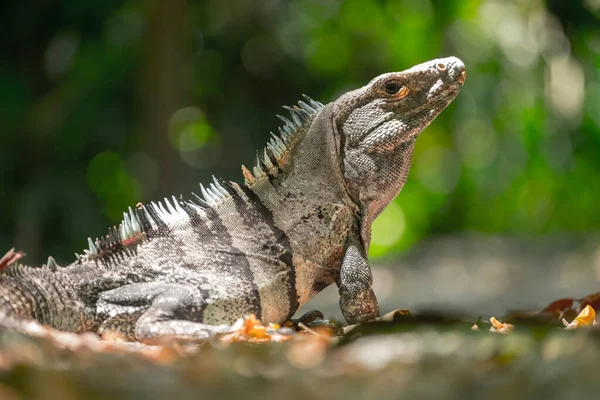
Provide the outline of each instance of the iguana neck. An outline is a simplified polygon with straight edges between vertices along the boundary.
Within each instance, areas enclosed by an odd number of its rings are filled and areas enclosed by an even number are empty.
[[[281,166],[276,175],[256,182],[252,188],[266,204],[269,209],[289,211],[297,207],[307,211],[314,206],[330,203],[343,203],[356,208],[345,189],[339,155],[339,146],[336,139],[332,119],[332,108],[330,103],[324,107],[316,116],[308,129],[293,148],[286,164]],[[274,191],[284,196],[271,196]]]

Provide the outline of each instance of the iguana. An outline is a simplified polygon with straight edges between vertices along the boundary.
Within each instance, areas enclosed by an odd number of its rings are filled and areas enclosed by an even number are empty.
[[[18,253],[9,253],[2,263],[6,266],[0,275],[0,310],[4,319],[16,320],[31,319],[58,329],[75,332],[97,332],[116,331],[133,340],[148,341],[165,336],[194,339],[227,330],[237,318],[252,313],[265,322],[280,323],[288,319],[315,294],[334,282],[339,286],[341,312],[349,323],[367,321],[379,315],[378,303],[372,288],[372,276],[367,260],[373,221],[400,191],[408,175],[415,140],[424,128],[457,96],[466,78],[464,64],[456,57],[428,61],[404,71],[380,75],[363,87],[344,94],[334,102],[324,105],[307,97],[289,109],[290,118],[278,116],[285,123],[267,145],[252,171],[242,165],[245,183],[241,185],[214,178],[210,185],[200,185],[200,196],[166,198],[162,201],[129,208],[120,226],[111,228],[106,236],[88,240],[88,248],[70,265],[61,267],[50,257],[43,267],[29,267],[18,263]]]

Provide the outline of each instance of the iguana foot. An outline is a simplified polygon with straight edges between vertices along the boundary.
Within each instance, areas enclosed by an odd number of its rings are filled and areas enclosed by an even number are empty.
[[[366,259],[366,252],[358,240],[348,240],[348,242],[341,269],[339,284],[340,306],[343,316],[349,324],[353,324],[370,321],[375,318],[379,317],[379,308],[377,299],[371,287],[373,281],[371,272]]]
[[[296,319],[290,319],[290,321],[293,324],[294,328],[298,328],[300,323],[307,325],[317,320],[323,320],[323,313],[318,310],[312,310],[308,312],[307,312],[298,318]]]

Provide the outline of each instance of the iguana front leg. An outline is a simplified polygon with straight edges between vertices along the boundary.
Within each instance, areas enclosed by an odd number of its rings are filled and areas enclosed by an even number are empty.
[[[345,251],[338,282],[340,298],[340,307],[343,315],[349,324],[353,324],[371,320],[379,316],[379,311],[378,302],[371,286],[373,281],[372,274],[368,264],[365,250],[360,241],[355,238],[349,238],[346,244]]]

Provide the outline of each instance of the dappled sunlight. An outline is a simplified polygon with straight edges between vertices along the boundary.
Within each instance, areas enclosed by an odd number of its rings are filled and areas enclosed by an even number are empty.
[[[547,70],[546,81],[547,96],[554,110],[567,120],[575,120],[575,124],[582,111],[585,85],[583,70],[577,61],[566,57],[555,57],[550,60]]]
[[[420,155],[416,161],[416,173],[420,183],[428,190],[434,193],[441,194],[446,194],[452,192],[455,188],[459,181],[461,173],[461,163],[455,152],[449,149],[441,147],[432,147],[427,149]]]
[[[189,107],[179,110],[173,114],[169,123],[169,135],[173,145],[177,149],[183,152],[188,152],[197,150],[203,147],[208,141],[212,139],[215,134],[199,109],[194,107]]]
[[[370,253],[373,258],[386,253],[401,240],[406,228],[406,222],[404,213],[400,205],[393,201],[383,212],[379,218],[374,223],[372,229],[372,233]]]
[[[497,137],[490,124],[478,119],[471,119],[456,127],[453,135],[457,150],[459,151],[465,165],[470,168],[479,169],[487,167],[494,162],[498,152],[497,143]]]
[[[90,163],[87,170],[87,179],[89,187],[98,197],[103,204],[105,212],[114,220],[121,219],[123,211],[139,197],[141,189],[138,181],[126,170],[125,165],[120,157],[117,153],[107,151],[98,154]]]

